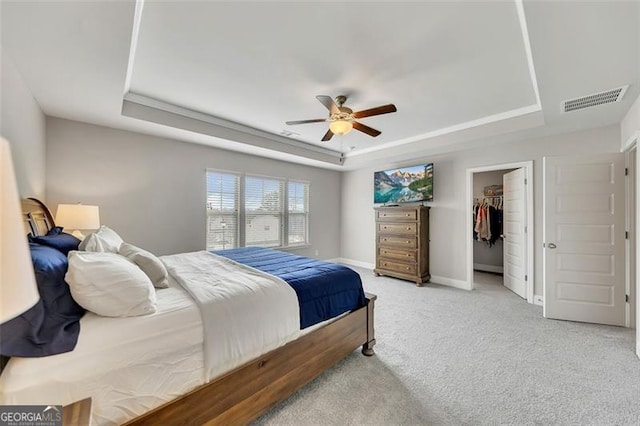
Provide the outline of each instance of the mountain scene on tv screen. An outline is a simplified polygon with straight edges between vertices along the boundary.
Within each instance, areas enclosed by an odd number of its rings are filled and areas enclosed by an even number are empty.
[[[374,203],[404,203],[409,202],[432,201],[433,197],[433,164],[427,164],[384,171],[374,172]]]

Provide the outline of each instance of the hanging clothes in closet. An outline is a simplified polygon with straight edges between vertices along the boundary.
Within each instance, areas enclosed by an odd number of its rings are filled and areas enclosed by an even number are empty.
[[[502,197],[486,197],[481,199],[477,199],[474,205],[473,211],[474,235],[474,240],[487,242],[490,247],[494,245],[500,238],[503,232],[502,228],[503,224]]]

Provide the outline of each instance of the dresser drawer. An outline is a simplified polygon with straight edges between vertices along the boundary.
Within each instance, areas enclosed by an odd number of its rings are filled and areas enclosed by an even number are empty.
[[[429,207],[418,205],[404,205],[399,207],[383,206],[375,207],[376,231],[376,266],[374,270],[375,276],[389,276],[414,282],[419,286],[430,280],[429,265]]]
[[[395,259],[414,262],[417,261],[416,250],[407,250],[397,249],[385,247],[379,247],[378,252],[378,256],[387,258],[391,259]]]
[[[383,221],[392,220],[417,220],[417,210],[399,210],[390,209],[386,210],[377,210],[377,220]]]
[[[378,245],[382,245],[395,247],[400,248],[413,249],[417,248],[417,238],[414,236],[407,236],[405,237],[395,236],[382,235],[378,237]]]
[[[377,269],[392,271],[412,275],[416,274],[416,263],[404,263],[383,259],[378,259]]]
[[[417,231],[417,223],[391,223],[379,222],[377,226],[378,226],[378,233],[383,234],[399,234],[416,235]]]

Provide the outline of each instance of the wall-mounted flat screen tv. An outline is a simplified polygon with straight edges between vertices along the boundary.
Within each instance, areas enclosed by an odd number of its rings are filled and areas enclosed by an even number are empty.
[[[433,201],[433,163],[399,168],[376,172],[374,174],[374,203],[379,204],[390,204],[416,202],[429,201]]]

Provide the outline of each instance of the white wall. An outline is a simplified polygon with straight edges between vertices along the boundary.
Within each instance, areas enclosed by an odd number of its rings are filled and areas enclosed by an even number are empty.
[[[620,126],[621,130],[621,136],[622,150],[627,150],[639,136],[640,132],[640,96],[639,96],[629,110],[621,122]]]
[[[541,258],[542,248],[542,156],[576,155],[583,153],[619,152],[620,142],[620,128],[616,125],[571,134],[545,137],[521,142],[504,144],[445,155],[417,157],[412,161],[399,164],[395,163],[344,173],[342,199],[342,258],[373,264],[375,260],[375,230],[372,200],[373,194],[373,171],[434,161],[434,202],[428,204],[432,207],[430,223],[431,227],[430,266],[432,275],[450,280],[466,281],[466,259],[467,243],[466,226],[468,218],[468,201],[466,197],[466,169],[481,166],[533,160],[534,164],[535,284],[534,291],[537,296],[542,294]]]
[[[45,117],[36,101],[13,63],[4,52],[0,52],[1,59],[0,70],[0,134],[10,142],[16,175],[19,193],[21,197],[36,197],[44,200],[45,194]]]
[[[211,168],[249,172],[272,176],[295,178],[310,181],[310,248],[297,250],[301,254],[313,257],[318,249],[320,258],[334,258],[339,256],[340,230],[340,196],[341,176],[340,172],[289,163],[188,143],[56,118],[47,117],[47,199],[53,210],[60,203],[99,204],[102,223],[114,228],[126,240],[160,255],[205,249],[205,197],[206,193],[205,170]]]

